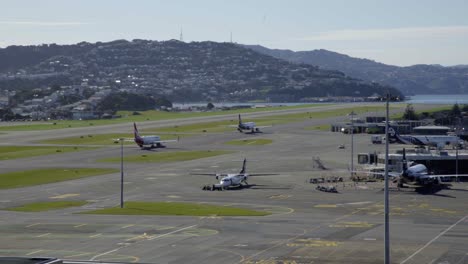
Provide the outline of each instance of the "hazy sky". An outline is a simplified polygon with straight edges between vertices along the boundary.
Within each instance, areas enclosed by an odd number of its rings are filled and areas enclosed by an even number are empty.
[[[366,58],[392,65],[435,64],[449,65],[468,64],[468,0],[391,0],[387,1],[371,0],[243,0],[202,0],[182,1],[136,0],[132,1],[106,0],[0,0],[0,46],[37,44],[48,43],[69,44],[84,41],[92,42],[134,38],[157,40],[178,39],[182,28],[184,41],[201,41],[210,40],[219,42],[230,41],[231,31],[234,42],[246,44],[258,44],[271,48],[299,50],[325,49],[347,54],[354,57]]]

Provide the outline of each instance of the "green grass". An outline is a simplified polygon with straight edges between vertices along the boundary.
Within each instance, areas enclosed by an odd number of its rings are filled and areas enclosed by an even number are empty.
[[[240,109],[223,111],[203,112],[171,112],[151,110],[147,111],[141,111],[139,115],[133,115],[133,111],[118,111],[117,115],[123,116],[121,118],[111,119],[87,120],[52,120],[46,123],[42,122],[38,123],[26,123],[21,125],[5,126],[0,126],[0,131],[20,131],[43,130],[47,130],[69,128],[84,127],[105,125],[129,122],[138,122],[162,120],[209,116],[245,113],[260,112],[275,110],[295,109],[322,106],[325,104],[306,104],[306,105],[274,107],[256,108]]]
[[[225,144],[232,145],[263,145],[270,144],[274,141],[270,139],[263,139],[259,138],[257,139],[250,139],[234,140],[226,142]]]
[[[64,209],[64,208],[82,206],[88,203],[85,201],[52,201],[50,202],[40,202],[32,203],[17,207],[6,209],[9,211],[31,212],[36,212],[53,210]]]
[[[52,183],[88,177],[118,172],[118,170],[114,169],[86,168],[72,168],[68,169],[58,168],[53,168],[51,169],[38,169],[23,171],[4,173],[0,174],[0,189],[18,188],[37,185]]]
[[[190,125],[175,126],[159,128],[155,130],[148,130],[155,132],[176,133],[205,133],[222,132],[235,131],[237,128],[228,126],[237,126],[238,122],[237,118],[225,121],[221,121],[209,122],[189,124]]]
[[[171,162],[192,160],[197,159],[232,153],[231,151],[217,151],[204,150],[200,151],[187,151],[165,152],[146,152],[140,155],[126,156],[124,158],[124,162]],[[100,162],[120,162],[120,156],[116,157],[108,158],[97,160]]]
[[[214,215],[219,216],[264,216],[272,213],[227,206],[220,206],[204,204],[194,203],[164,202],[135,202],[126,202],[124,208],[116,207],[84,212],[86,214],[99,214],[122,215],[169,215],[202,216],[210,216]]]
[[[308,112],[291,114],[275,115],[259,118],[244,119],[245,122],[254,121],[257,126],[269,126],[294,122],[299,122],[306,119],[317,118],[325,118],[349,114],[348,113],[352,110],[358,114],[373,111],[385,111],[385,106],[364,106],[362,107],[353,107],[342,109],[314,112]],[[231,126],[236,126],[238,123],[237,116],[233,116],[233,119],[224,121],[220,121],[200,123],[185,125],[160,128],[153,130],[148,130],[154,132],[177,133],[206,133],[236,131],[236,127],[228,127]]]
[[[90,150],[94,148],[72,147],[68,147],[56,146],[58,147],[50,146],[0,146],[0,160],[6,160],[22,158],[29,157],[45,155],[54,154],[59,154],[63,153],[80,151],[85,150]]]
[[[40,143],[51,144],[60,144],[81,145],[110,145],[119,144],[119,141],[115,141],[112,139],[125,138],[132,138],[134,135],[126,133],[128,134],[88,134],[79,136],[71,137],[60,138],[48,140],[41,141]],[[161,140],[166,140],[177,139],[177,135],[159,135],[161,138]],[[128,145],[136,143],[129,141],[125,141],[124,144]]]

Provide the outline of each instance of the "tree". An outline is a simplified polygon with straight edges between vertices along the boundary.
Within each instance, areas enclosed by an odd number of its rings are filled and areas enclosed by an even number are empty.
[[[207,107],[208,110],[211,110],[215,107],[213,103],[209,102],[206,107]]]
[[[408,120],[417,120],[419,119],[412,105],[413,104],[408,104],[406,107],[405,111],[403,115],[403,119]]]
[[[461,110],[458,104],[456,102],[456,105],[455,103],[449,113],[449,116],[450,122],[452,125],[456,123],[457,121],[461,116]]]
[[[454,104],[450,112],[450,114],[453,118],[458,117],[462,116],[461,115],[461,110],[458,104],[456,104],[458,103]]]
[[[172,108],[173,105],[172,102],[167,99],[168,98],[163,97],[159,97],[155,99],[156,106],[160,108],[161,108],[161,107]]]
[[[140,95],[132,93],[123,92],[119,93],[110,94],[101,101],[97,107],[98,110],[103,111],[109,111],[114,112],[120,110],[139,111],[150,110],[155,108],[156,104],[155,99],[147,95]]]

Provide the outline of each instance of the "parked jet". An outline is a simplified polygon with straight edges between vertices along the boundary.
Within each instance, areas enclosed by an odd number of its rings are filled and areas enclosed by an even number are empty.
[[[137,128],[136,123],[134,123],[134,138],[125,138],[122,140],[127,141],[132,141],[136,143],[140,148],[144,149],[146,145],[150,147],[148,148],[163,148],[166,146],[162,144],[164,143],[171,142],[175,142],[179,140],[180,139],[174,140],[162,140],[161,141],[160,136],[155,135],[141,136],[140,135]],[[114,139],[116,141],[120,139]]]
[[[468,177],[468,174],[448,174],[444,175],[440,174],[430,174],[427,167],[423,164],[416,164],[412,162],[408,163],[406,159],[406,152],[403,148],[402,172],[400,173],[389,172],[389,177],[394,179],[394,182],[398,184],[398,187],[403,187],[405,184],[413,186],[417,186],[424,187],[438,185],[443,185],[445,181],[444,182],[445,178],[449,178]],[[383,175],[383,173],[372,172],[372,174],[379,174]]]
[[[217,179],[220,180],[219,184],[215,184],[212,186],[212,190],[218,189],[223,190],[228,189],[232,187],[241,187],[249,185],[247,181],[249,176],[260,176],[277,175],[272,173],[264,174],[248,174],[246,171],[246,159],[244,159],[242,168],[239,173],[219,173],[221,174],[215,173],[216,174],[210,173],[194,173],[191,175],[198,175],[213,176]]]
[[[440,149],[446,147],[444,146],[449,145],[458,146],[462,141],[458,136],[444,135],[399,135],[393,127],[389,127],[389,139],[391,143],[409,144],[421,146],[434,146]]]
[[[239,113],[238,118],[238,120],[239,122],[237,126],[237,130],[242,133],[245,130],[250,131],[250,133],[262,133],[262,131],[260,131],[260,128],[272,127],[270,126],[256,126],[255,122],[242,122],[241,116]]]

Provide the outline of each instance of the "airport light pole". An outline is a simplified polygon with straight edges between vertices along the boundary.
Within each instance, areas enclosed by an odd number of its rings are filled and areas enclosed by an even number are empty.
[[[120,170],[121,174],[120,185],[120,208],[123,208],[124,206],[123,190],[124,186],[124,178],[123,161],[123,150],[124,138],[119,138],[119,140],[121,144],[121,155]]]
[[[385,174],[384,197],[384,218],[385,232],[384,237],[385,243],[384,248],[385,246],[384,252],[385,250],[384,257],[384,264],[390,264],[390,248],[389,225],[389,189],[388,191],[389,185],[388,165],[389,149],[389,132],[388,134],[389,128],[389,94],[387,94],[386,103],[386,111],[385,134]]]
[[[351,154],[351,176],[353,176],[354,172],[354,135],[354,116],[356,115],[353,110],[349,115],[351,119]]]

